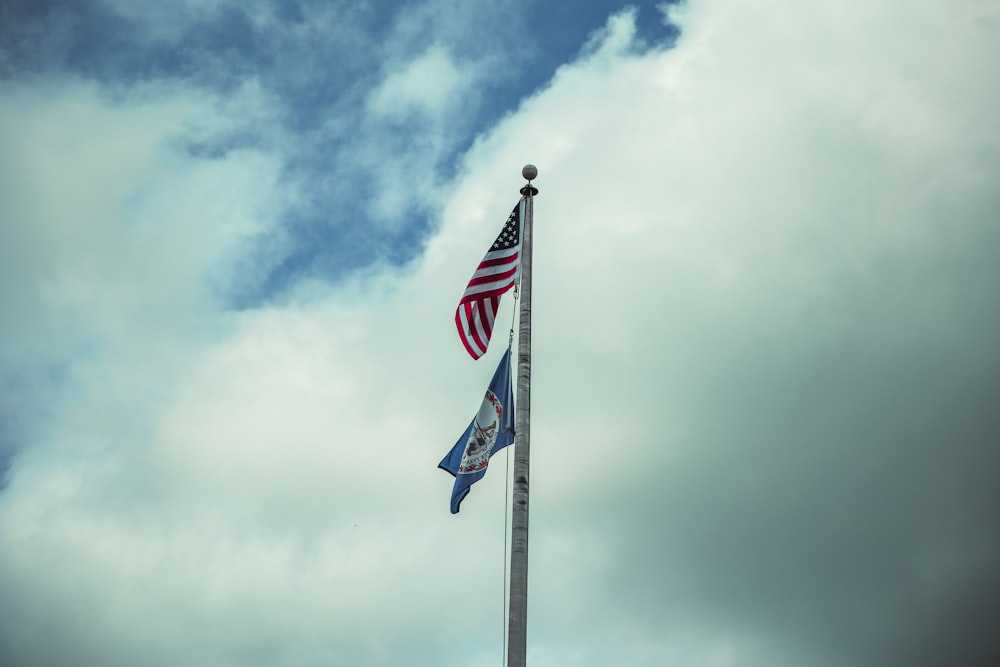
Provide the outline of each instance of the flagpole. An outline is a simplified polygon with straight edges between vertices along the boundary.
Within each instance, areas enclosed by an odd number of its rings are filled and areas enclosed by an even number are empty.
[[[526,667],[527,582],[528,566],[528,493],[530,436],[531,315],[531,290],[533,215],[533,196],[539,192],[530,182],[537,177],[537,167],[529,164],[522,169],[522,175],[528,182],[520,191],[524,198],[524,214],[522,220],[519,293],[520,311],[518,338],[517,388],[515,418],[515,445],[511,537],[509,611],[507,667]]]

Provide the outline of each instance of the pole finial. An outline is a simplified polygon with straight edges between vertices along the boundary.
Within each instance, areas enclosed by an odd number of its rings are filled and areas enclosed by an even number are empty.
[[[533,196],[538,194],[538,189],[534,187],[531,183],[532,180],[537,177],[538,173],[537,167],[532,164],[527,164],[522,169],[522,175],[528,182],[525,186],[521,188],[520,193],[525,196]]]

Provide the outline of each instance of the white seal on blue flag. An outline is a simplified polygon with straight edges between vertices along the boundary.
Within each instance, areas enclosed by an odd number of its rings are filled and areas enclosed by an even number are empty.
[[[499,433],[501,416],[503,412],[503,407],[497,396],[491,391],[487,390],[486,394],[472,425],[472,429],[466,444],[458,471],[460,473],[473,473],[483,470],[487,467],[490,455]]]

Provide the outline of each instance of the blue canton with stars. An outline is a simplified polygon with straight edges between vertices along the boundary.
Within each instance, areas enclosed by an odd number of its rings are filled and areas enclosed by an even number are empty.
[[[519,244],[519,234],[520,230],[519,217],[519,207],[516,207],[511,213],[502,229],[491,248],[492,251],[508,249],[508,248],[515,247]]]

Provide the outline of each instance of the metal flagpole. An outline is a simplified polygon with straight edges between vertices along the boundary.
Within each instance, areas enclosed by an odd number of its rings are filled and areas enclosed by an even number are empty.
[[[520,269],[520,314],[518,339],[517,393],[516,397],[514,473],[511,533],[509,610],[507,667],[525,667],[526,656],[527,585],[528,563],[528,494],[530,435],[531,311],[532,236],[533,232],[533,196],[539,192],[530,182],[537,177],[537,167],[529,164],[522,169],[522,175],[528,182],[520,191],[524,198],[522,221]]]

